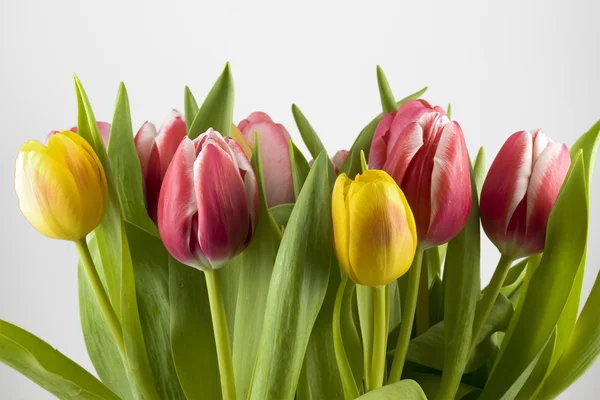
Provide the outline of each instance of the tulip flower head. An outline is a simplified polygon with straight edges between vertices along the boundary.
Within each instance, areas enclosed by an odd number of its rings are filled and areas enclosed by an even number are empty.
[[[480,212],[482,225],[487,235],[501,253],[514,259],[542,252],[545,244],[546,227],[551,210],[558,195],[571,163],[569,151],[564,144],[556,143],[545,135],[540,128],[532,132],[521,131],[514,134],[505,142],[492,164],[482,187]]]
[[[442,112],[428,112],[421,115],[416,121],[405,124],[404,118],[399,118],[400,108],[393,119],[384,117],[378,125],[373,143],[380,147],[371,150],[369,161],[370,167],[381,168],[388,172],[403,190],[414,214],[416,222],[420,248],[426,248],[446,243],[457,235],[462,229],[467,221],[471,206],[471,188],[469,159],[462,130],[457,122],[449,120]]]
[[[51,135],[46,146],[37,141],[28,141],[21,148],[16,163],[15,186],[21,211],[28,221],[41,233],[51,238],[74,241],[82,239],[102,221],[108,205],[108,185],[103,166],[92,148],[82,137],[71,131],[61,131]]]
[[[158,226],[161,237],[168,251],[180,262],[202,270],[220,268],[227,261],[244,250],[252,238],[256,225],[258,210],[258,189],[256,177],[248,159],[239,144],[230,138],[224,138],[216,131],[210,129],[193,140],[185,137],[177,149],[164,178],[160,192],[158,207]]]
[[[346,273],[355,283],[374,287],[383,286],[398,278],[407,272],[413,260],[417,244],[416,228],[412,212],[402,191],[390,176],[383,171],[367,170],[353,181],[343,174],[338,177],[335,183],[332,196],[332,212],[335,244],[335,248],[339,263]]]
[[[186,135],[186,124],[183,115],[176,110],[172,110],[168,117],[159,130],[150,122],[145,122],[137,133],[134,140],[142,171],[142,175],[148,213],[153,221],[157,222],[157,214],[158,200],[161,186],[168,167],[178,147],[182,140]]]
[[[281,204],[288,203],[293,203],[295,199],[289,151],[289,142],[291,138],[287,130],[283,125],[275,123],[266,113],[260,112],[256,112],[251,114],[248,118],[239,123],[238,127],[242,134],[252,147],[254,144],[254,138],[255,132],[259,135],[261,158],[264,169],[264,177],[266,194],[268,206],[271,207]]]
[[[350,152],[347,150],[339,150],[331,159],[331,161],[334,167],[336,174],[340,174],[339,173],[343,165],[345,160]]]

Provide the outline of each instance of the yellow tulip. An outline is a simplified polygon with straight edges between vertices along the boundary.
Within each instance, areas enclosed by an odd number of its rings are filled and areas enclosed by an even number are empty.
[[[106,176],[100,161],[89,144],[75,132],[63,131],[50,136],[47,147],[36,141],[28,141],[21,148],[16,163],[15,187],[21,211],[28,221],[41,233],[51,238],[66,240],[81,240],[102,221],[108,205],[108,193]]]
[[[402,191],[386,172],[378,170],[367,170],[363,174],[359,174],[354,181],[342,173],[336,180],[332,196],[332,212],[336,254],[340,264],[346,273],[355,283],[373,287],[384,286],[406,273],[412,263],[417,245],[416,227],[412,212]]]

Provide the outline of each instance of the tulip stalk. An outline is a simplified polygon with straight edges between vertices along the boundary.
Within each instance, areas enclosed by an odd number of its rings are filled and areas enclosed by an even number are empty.
[[[405,362],[412,331],[417,302],[422,264],[424,249],[418,248],[415,254],[414,260],[409,272],[409,279],[405,306],[402,313],[402,317],[398,340],[391,369],[388,380],[388,384],[394,383],[400,380]]]
[[[387,325],[386,302],[386,286],[372,287],[373,295],[373,324],[373,343],[372,362],[370,374],[370,386],[367,390],[373,390],[382,386],[384,377],[386,356],[387,338]]]
[[[217,355],[223,398],[225,400],[235,400],[236,394],[232,356],[226,316],[222,291],[221,277],[219,269],[208,269],[204,271],[205,274],[215,340],[216,344]]]
[[[102,283],[95,266],[92,258],[85,238],[74,242],[78,250],[83,267],[89,282],[103,314],[122,356],[126,356],[123,333],[121,325]]]
[[[491,279],[485,290],[477,308],[473,323],[472,343],[470,353],[472,353],[477,344],[477,340],[486,321],[491,311],[508,273],[513,261],[512,257],[502,255]]]

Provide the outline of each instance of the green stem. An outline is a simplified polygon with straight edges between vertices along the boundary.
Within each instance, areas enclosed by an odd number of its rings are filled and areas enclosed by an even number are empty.
[[[360,396],[345,350],[341,330],[341,310],[348,281],[348,277],[343,277],[337,292],[336,297],[333,314],[333,323],[332,327],[333,335],[333,341],[336,360],[342,383],[345,400],[353,400]]]
[[[220,271],[219,269],[204,270],[206,281],[216,346],[220,376],[223,398],[225,400],[235,400],[236,393],[232,357],[225,310],[222,289]]]
[[[492,309],[498,295],[506,278],[508,271],[512,265],[513,259],[510,257],[502,255],[500,259],[488,286],[486,287],[482,297],[477,306],[473,324],[472,339],[472,343],[470,353],[472,353],[476,346],[478,338],[485,323]]]
[[[411,336],[417,301],[423,254],[423,250],[418,248],[416,254],[409,272],[409,279],[406,297],[405,307],[403,308],[401,324],[396,348],[388,382],[390,384],[397,382],[401,378]]]
[[[386,317],[386,291],[385,286],[371,288],[373,292],[373,317],[374,321],[373,338],[373,347],[370,386],[369,390],[377,389],[383,385],[385,367],[387,340]]]
[[[427,255],[424,254],[422,263],[425,266],[421,268],[421,273],[418,292],[417,306],[415,319],[416,329],[416,335],[419,336],[426,332],[429,328],[429,274],[427,262]]]
[[[101,280],[97,272],[85,238],[74,242],[76,246],[87,277],[96,298],[121,354],[126,359],[126,355],[123,333],[121,325],[103,285]]]

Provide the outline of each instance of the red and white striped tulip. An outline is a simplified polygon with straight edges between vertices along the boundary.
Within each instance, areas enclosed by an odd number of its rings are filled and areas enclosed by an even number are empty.
[[[551,211],[571,164],[570,154],[566,145],[555,142],[544,134],[540,128],[532,132],[520,131],[510,136],[500,150],[492,164],[482,187],[480,211],[482,225],[487,235],[503,255],[513,258],[518,258],[542,252],[544,248],[547,222]]]
[[[331,159],[331,161],[334,167],[336,174],[340,174],[339,173],[343,165],[345,160],[350,152],[347,150],[339,150]]]
[[[157,222],[157,214],[158,200],[161,186],[168,167],[178,147],[182,140],[186,135],[186,126],[184,118],[182,114],[176,110],[172,111],[158,131],[153,123],[147,122],[144,123],[135,136],[135,144],[141,166],[144,186],[144,190],[148,212],[153,221]]]
[[[258,211],[258,190],[256,176],[247,157],[240,146],[231,138],[224,138],[216,131],[210,129],[193,140],[185,137],[178,147],[166,173],[160,192],[158,207],[158,228],[165,247],[180,262],[202,270],[220,268],[227,261],[243,251],[250,242],[256,226]]]
[[[461,127],[457,122],[449,120],[444,113],[433,111],[423,114],[414,122],[406,122],[404,117],[398,117],[401,108],[392,119],[389,115],[382,117],[373,140],[386,147],[370,151],[369,167],[385,170],[391,175],[404,192],[415,217],[419,247],[426,248],[446,243],[457,235],[462,229],[467,221],[471,206],[471,188],[469,159],[465,141]],[[414,104],[409,112],[418,114],[422,112],[425,103]]]
[[[268,206],[271,207],[285,203],[293,203],[295,199],[289,151],[289,142],[291,138],[288,132],[284,126],[274,122],[266,113],[260,112],[254,112],[248,118],[241,121],[238,125],[239,130],[252,147],[254,144],[254,135],[257,131],[260,143],[260,153],[264,171],[265,188]]]

